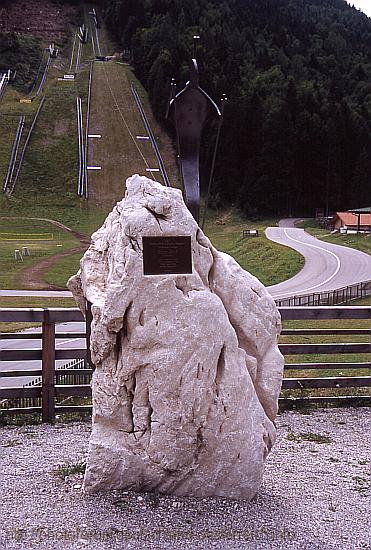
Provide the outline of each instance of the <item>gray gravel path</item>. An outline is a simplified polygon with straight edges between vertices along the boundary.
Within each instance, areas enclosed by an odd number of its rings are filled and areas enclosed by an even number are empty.
[[[60,550],[94,550],[139,549],[143,550],[218,549],[238,550],[243,549],[370,549],[370,428],[371,412],[369,408],[319,410],[306,414],[287,412],[278,417],[278,440],[268,460],[263,485],[257,499],[251,503],[218,498],[208,499],[187,499],[128,493],[88,496],[81,494],[81,473],[65,477],[55,474],[59,465],[74,465],[84,458],[87,448],[90,428],[88,423],[80,423],[0,428],[1,488],[0,517],[0,550]]]

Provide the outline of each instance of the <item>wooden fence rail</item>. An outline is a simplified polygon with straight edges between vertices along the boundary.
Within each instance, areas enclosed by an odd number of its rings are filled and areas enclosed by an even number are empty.
[[[56,324],[68,322],[85,322],[81,312],[75,308],[25,309],[0,309],[0,322],[33,322],[41,324],[41,333],[1,333],[1,340],[41,340],[41,349],[0,349],[0,361],[41,361],[41,368],[0,370],[0,379],[27,377],[35,377],[35,385],[0,388],[0,414],[41,413],[43,422],[53,421],[56,414],[64,412],[82,412],[91,410],[91,405],[65,405],[65,400],[75,397],[83,398],[91,396],[90,379],[93,371],[85,365],[88,354],[87,350],[82,348],[70,349],[56,349],[56,342],[62,338],[73,339],[85,338],[87,332],[56,332]],[[353,369],[361,370],[365,375],[357,376],[331,376],[283,378],[282,391],[316,389],[371,388],[371,376],[366,375],[371,367],[371,342],[361,343],[342,343],[295,344],[280,343],[279,347],[284,356],[333,355],[354,354],[366,356],[365,361],[343,362],[285,362],[285,371],[337,371]],[[327,320],[332,319],[340,322],[347,319],[371,320],[371,307],[330,307],[279,307],[283,321]],[[371,404],[371,399],[369,395],[310,396],[284,396],[280,398],[281,403],[325,402],[355,404]],[[283,329],[282,336],[329,335],[354,335],[371,336],[371,326],[367,328],[317,328]],[[56,360],[81,359],[72,364],[56,369]]]

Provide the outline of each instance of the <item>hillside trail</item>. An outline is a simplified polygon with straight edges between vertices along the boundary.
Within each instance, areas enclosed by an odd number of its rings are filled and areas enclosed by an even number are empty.
[[[62,230],[68,232],[80,241],[80,246],[75,247],[52,255],[42,260],[31,266],[24,268],[17,273],[15,277],[15,281],[17,288],[32,290],[65,290],[65,288],[45,282],[43,278],[46,272],[59,261],[63,258],[69,256],[79,253],[83,254],[87,249],[90,244],[90,238],[83,234],[72,229],[58,221],[46,218],[38,218],[32,217],[28,218],[20,217],[0,217],[0,219],[23,219],[45,221],[50,223],[56,226]]]

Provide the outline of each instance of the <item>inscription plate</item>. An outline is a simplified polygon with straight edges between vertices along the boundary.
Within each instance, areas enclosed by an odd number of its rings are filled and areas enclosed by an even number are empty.
[[[143,244],[143,269],[144,275],[182,274],[192,274],[192,263],[191,240],[191,236],[176,236],[152,237],[148,236],[142,238]]]

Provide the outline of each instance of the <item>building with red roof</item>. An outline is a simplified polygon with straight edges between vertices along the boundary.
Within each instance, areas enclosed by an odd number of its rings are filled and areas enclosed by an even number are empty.
[[[334,229],[340,229],[342,228],[350,230],[361,231],[371,231],[371,208],[369,209],[360,209],[352,211],[342,212],[338,212],[333,216],[332,223]]]

